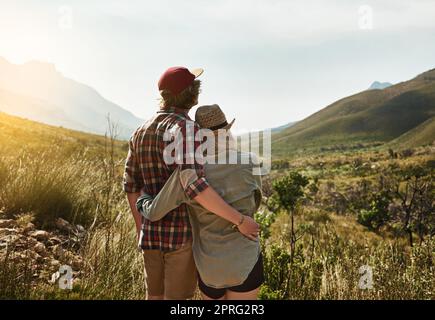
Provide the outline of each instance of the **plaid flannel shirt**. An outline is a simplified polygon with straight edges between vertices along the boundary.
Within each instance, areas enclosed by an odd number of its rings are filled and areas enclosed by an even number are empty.
[[[130,193],[139,192],[143,189],[145,193],[156,196],[176,168],[180,166],[181,170],[194,168],[197,173],[198,179],[188,186],[185,191],[188,197],[192,199],[209,186],[204,176],[203,159],[199,160],[195,152],[201,142],[195,141],[195,137],[200,127],[190,119],[186,111],[174,108],[158,111],[154,117],[135,131],[129,142],[129,150],[125,166],[123,186],[125,192]],[[143,250],[150,250],[157,249],[163,251],[169,251],[178,249],[184,244],[192,239],[191,227],[188,216],[187,206],[183,204],[169,213],[161,220],[154,222],[142,218],[142,230],[140,238],[140,245]],[[165,132],[177,132],[182,135],[182,154],[183,160],[182,164],[178,163],[166,164],[164,160],[164,150],[173,141],[164,141]],[[172,155],[177,154],[174,149]]]

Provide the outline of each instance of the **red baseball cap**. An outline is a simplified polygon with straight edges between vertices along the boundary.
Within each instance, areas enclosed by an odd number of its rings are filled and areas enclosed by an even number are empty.
[[[159,80],[158,85],[159,90],[169,90],[172,94],[176,95],[180,93],[191,85],[195,79],[201,75],[205,71],[201,68],[190,70],[184,67],[171,67],[165,71]]]

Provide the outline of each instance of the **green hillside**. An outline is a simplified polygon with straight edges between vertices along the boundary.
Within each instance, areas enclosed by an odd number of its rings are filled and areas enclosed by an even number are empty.
[[[264,198],[255,218],[260,222],[265,281],[260,290],[260,299],[390,299],[434,299],[434,241],[431,237],[435,224],[432,218],[433,186],[431,176],[418,177],[428,187],[418,194],[411,217],[411,235],[404,233],[405,214],[396,216],[388,214],[380,220],[371,218],[378,208],[373,205],[402,210],[397,186],[413,183],[401,178],[409,166],[416,167],[425,166],[433,156],[432,147],[421,147],[419,152],[405,157],[391,158],[388,152],[373,151],[312,155],[302,154],[286,167],[278,168],[263,180]],[[137,249],[137,235],[132,216],[121,184],[127,144],[102,137],[42,124],[0,113],[0,299],[142,299],[146,296],[142,254]],[[360,267],[365,263],[383,267],[376,268],[376,290],[362,290],[357,287]],[[61,265],[72,266],[74,281],[72,290],[61,290],[57,282],[50,282]],[[294,190],[300,190],[297,213],[281,205],[284,199],[299,192]],[[296,251],[292,248],[291,221],[294,222],[298,236]],[[310,184],[301,189],[301,181],[306,181]],[[378,194],[392,195],[379,200]],[[419,221],[424,221],[426,227],[420,228]],[[415,243],[413,248],[407,243],[413,239]],[[394,165],[395,171],[388,170]],[[293,262],[291,252],[295,252]]]
[[[419,126],[435,115],[435,68],[409,81],[400,83],[382,90],[368,90],[337,101],[293,126],[273,136],[273,150],[275,155],[281,155],[291,153],[300,148],[316,148],[334,145],[367,142],[388,142]],[[433,126],[428,126],[424,132],[427,137],[434,136]],[[427,141],[427,139],[414,137],[414,141]]]
[[[395,139],[388,144],[392,146],[397,146],[409,148],[417,146],[430,144],[434,142],[435,138],[435,117],[432,117],[421,124],[415,128],[407,132],[396,139]]]
[[[26,151],[42,153],[43,152],[60,152],[63,154],[71,154],[77,151],[86,151],[89,153],[98,154],[106,147],[107,141],[104,136],[95,135],[54,126],[43,124],[29,120],[13,116],[0,112],[0,156],[14,156]],[[126,151],[127,143],[120,141],[115,142],[115,151]]]

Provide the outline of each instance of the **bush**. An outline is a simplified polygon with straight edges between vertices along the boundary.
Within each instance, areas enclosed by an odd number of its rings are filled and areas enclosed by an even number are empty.
[[[270,229],[271,225],[275,222],[276,217],[276,213],[269,211],[264,210],[266,211],[261,212],[257,212],[255,215],[255,220],[260,226],[260,233],[263,240],[267,240],[270,237],[271,233]]]
[[[276,160],[272,162],[271,169],[274,170],[289,169],[290,165],[288,161],[284,160]]]
[[[400,157],[402,158],[406,158],[410,157],[414,154],[414,150],[412,149],[405,149],[401,151],[400,152]]]
[[[38,227],[51,226],[57,217],[61,217],[72,223],[80,223],[86,227],[85,235],[77,249],[83,261],[83,267],[75,277],[74,290],[67,292],[47,283],[47,278],[35,278],[28,260],[19,263],[3,255],[4,251],[0,246],[0,298],[31,299],[144,299],[145,293],[142,255],[138,254],[136,232],[125,194],[121,189],[121,179],[123,160],[114,157],[113,153],[102,150],[89,154],[68,149],[67,154],[63,152],[38,153],[24,151],[19,155],[0,158],[0,213],[11,218],[20,219],[28,213],[33,217]]]
[[[33,157],[29,155],[25,155],[6,163],[2,160],[0,167],[0,176],[2,180],[0,187],[0,207],[4,207],[5,215],[14,218],[21,214],[32,212],[35,217],[35,222],[40,226],[50,226],[57,217],[83,224],[89,224],[92,220],[95,213],[95,200],[92,195],[85,192],[90,190],[88,185],[91,167],[83,161],[72,158],[68,159],[53,159],[43,155],[39,157]]]
[[[290,256],[288,252],[282,247],[278,245],[272,244],[267,250],[263,250],[263,258],[265,282],[260,292],[260,299],[286,299],[288,295],[289,270]]]
[[[370,209],[362,209],[358,215],[357,220],[359,223],[367,227],[372,230],[377,230],[384,225],[390,221],[391,217],[389,211],[389,207],[391,203],[391,197],[388,192],[383,192],[379,194],[376,194],[371,202]]]
[[[328,223],[320,226],[318,236],[312,237],[308,235],[302,238],[297,247],[293,264],[290,264],[289,243],[284,238],[264,249],[264,255],[265,281],[260,291],[260,298],[265,299],[435,299],[435,293],[435,268],[435,240],[428,241],[412,248],[398,242],[392,243],[380,242],[376,245],[349,241],[337,235],[333,223]],[[365,289],[358,287],[362,276],[359,269],[363,266],[369,266],[373,271],[373,289]]]
[[[279,202],[280,207],[288,211],[293,211],[295,208],[299,200],[305,195],[304,188],[308,185],[309,181],[308,179],[297,172],[294,171],[281,178],[273,182],[273,188],[277,195]]]

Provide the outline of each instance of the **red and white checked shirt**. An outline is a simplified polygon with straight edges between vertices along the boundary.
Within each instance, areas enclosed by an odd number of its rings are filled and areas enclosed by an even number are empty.
[[[170,108],[158,111],[156,115],[135,131],[129,142],[129,150],[125,166],[123,186],[125,192],[130,193],[139,192],[143,189],[149,195],[156,196],[176,168],[180,165],[182,170],[187,169],[196,169],[198,179],[188,186],[185,192],[192,199],[209,186],[204,176],[204,169],[199,155],[195,155],[195,151],[202,142],[194,140],[200,127],[190,119],[185,109]],[[192,238],[191,229],[186,205],[184,203],[169,213],[161,220],[154,222],[142,218],[142,231],[140,240],[141,248],[145,250],[157,249],[163,251],[169,251],[178,249]],[[165,132],[177,130],[183,135],[183,164],[166,164],[163,155],[165,149],[172,141],[164,141]]]

